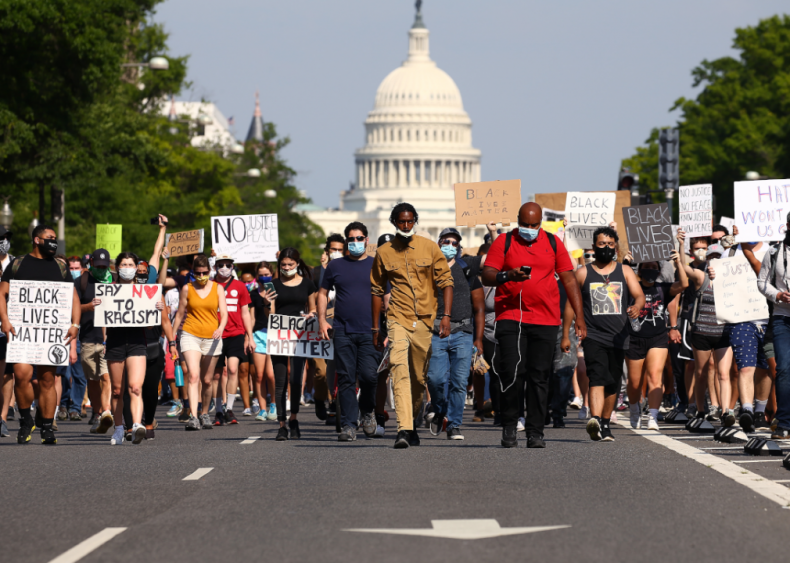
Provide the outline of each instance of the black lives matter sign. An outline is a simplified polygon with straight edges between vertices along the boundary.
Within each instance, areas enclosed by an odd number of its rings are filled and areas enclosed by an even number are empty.
[[[321,358],[327,360],[334,359],[334,349],[332,340],[321,340],[318,319],[314,317],[310,318],[279,315],[273,314],[268,317],[267,344],[267,353],[275,355],[304,357],[311,358]]]
[[[667,203],[661,203],[623,208],[623,214],[630,251],[636,263],[653,261],[668,260],[674,247],[669,209]]]
[[[37,365],[64,366],[69,364],[69,352],[64,342],[71,323],[74,284],[58,282],[10,280],[8,311],[9,320],[16,334],[8,333],[7,362]]]
[[[161,285],[153,284],[96,284],[96,298],[100,299],[100,304],[95,307],[94,323],[95,327],[125,327],[136,326],[143,327],[161,325],[161,310],[156,308],[157,303],[161,301]]]

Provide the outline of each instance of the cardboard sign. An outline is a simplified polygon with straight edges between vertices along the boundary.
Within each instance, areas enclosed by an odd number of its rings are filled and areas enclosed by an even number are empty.
[[[519,210],[521,206],[521,180],[509,180],[507,181],[496,181],[454,184],[456,216],[456,226],[466,226],[471,228],[480,225],[485,225],[493,221],[509,227],[510,223],[517,223]]]
[[[739,230],[739,234],[736,238],[736,242],[773,241],[783,240],[785,236],[787,214],[790,209],[790,179],[781,180],[766,180],[734,182],[734,195],[735,223]]]
[[[616,196],[610,192],[568,192],[566,200],[565,215],[567,222],[565,237],[565,243],[568,250],[588,249],[592,247],[593,243],[592,237],[594,232],[598,227],[607,225],[615,219],[614,215],[616,203]]]
[[[279,249],[278,218],[276,214],[262,214],[258,215],[224,216],[211,217],[211,226],[212,246],[217,254],[230,254],[236,263],[256,263],[260,261],[275,261]]]
[[[95,297],[100,299],[101,303],[95,307],[94,326],[99,327],[124,327],[137,326],[141,327],[156,326],[161,325],[161,311],[156,308],[156,303],[161,300],[162,286],[154,284],[95,284]]]
[[[334,348],[332,340],[321,340],[318,320],[316,317],[310,318],[279,315],[274,314],[269,316],[267,335],[267,353],[274,355],[319,358],[330,360],[334,359]]]
[[[21,281],[12,279],[10,283],[8,307],[8,318],[17,335],[9,334],[6,361],[12,363],[22,363],[34,365],[65,366],[69,364],[69,351],[64,342],[71,324],[74,287],[73,283],[40,281]]]
[[[701,185],[679,186],[679,225],[686,233],[688,237],[698,237],[712,235],[712,184],[699,184]]]
[[[716,306],[717,324],[738,323],[769,318],[769,312],[765,297],[759,292],[757,284],[757,277],[747,259],[742,254],[729,258],[712,260],[710,264],[717,276],[712,282]]]
[[[170,257],[186,256],[203,252],[204,244],[204,229],[198,229],[196,230],[173,233],[168,233],[165,244]]]
[[[723,216],[721,216],[720,219],[719,224],[727,228],[730,235],[734,234],[733,233],[733,227],[735,224],[735,219]]]
[[[106,224],[104,225],[96,224],[96,248],[102,248],[108,251],[112,259],[122,252],[122,225],[112,225]]]
[[[664,260],[668,260],[674,247],[672,235],[672,228],[669,210],[667,203],[625,207],[623,211],[626,230],[628,234],[629,248],[636,263]]]

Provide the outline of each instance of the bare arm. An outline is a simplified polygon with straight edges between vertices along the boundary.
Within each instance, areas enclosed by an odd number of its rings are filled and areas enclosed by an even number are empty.
[[[220,321],[219,326],[213,333],[213,337],[216,341],[221,338],[228,319],[227,307],[224,290],[222,290],[220,285],[214,282],[217,287],[217,291],[219,304]]]
[[[383,299],[381,295],[372,294],[371,298],[372,312],[372,326],[373,332],[372,334],[374,346],[378,352],[384,350],[384,342],[385,336],[382,331],[379,321],[382,308],[382,303]]]
[[[567,297],[567,303],[571,306],[576,317],[576,333],[582,341],[586,337],[587,331],[584,318],[583,303],[581,291],[581,284],[578,280],[579,276],[579,272],[583,272],[586,278],[586,269],[580,269],[575,272],[567,271],[559,274],[560,279],[565,289]]]
[[[164,245],[166,230],[167,217],[159,213],[159,226],[160,230],[155,245],[153,253],[149,261],[149,264],[158,265],[160,256]]]
[[[680,296],[678,294],[667,306],[667,311],[670,323],[669,326],[672,327],[677,326],[678,319],[677,321]],[[669,329],[669,340],[676,343],[681,343],[681,336],[678,329]]]
[[[186,314],[188,295],[188,284],[182,288],[180,296],[179,305],[175,318],[172,323],[177,331],[181,325]]]
[[[645,303],[645,299],[643,291],[635,274],[630,268],[623,268],[623,271],[628,288],[631,295],[635,300],[633,305],[627,309],[627,313],[630,318],[634,319],[638,318],[639,314]]]
[[[483,347],[483,337],[485,325],[485,294],[483,288],[479,288],[471,291],[471,296],[474,320],[475,324],[475,331],[473,344],[477,348],[478,353],[482,353]]]
[[[331,328],[326,319],[326,315],[328,300],[328,289],[321,287],[318,292],[317,303],[317,308],[321,338],[325,340],[330,340],[328,330]]]
[[[575,315],[573,308],[569,300],[568,300],[564,309],[562,317],[563,322],[562,329],[561,350],[566,353],[569,353],[571,345],[569,331]]]
[[[9,334],[17,335],[8,318],[7,309],[7,302],[9,294],[10,286],[9,282],[0,282],[0,321],[2,324],[2,332],[8,337]]]
[[[676,266],[676,269],[678,273],[679,281],[673,283],[670,290],[670,295],[673,296],[677,295],[689,287],[689,280],[686,272],[681,263],[681,254],[673,250],[672,253],[672,258]]]

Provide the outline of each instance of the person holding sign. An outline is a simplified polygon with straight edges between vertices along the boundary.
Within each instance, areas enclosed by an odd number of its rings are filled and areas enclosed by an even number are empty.
[[[8,337],[9,345],[18,334],[8,317],[8,302],[10,290],[10,282],[14,280],[31,281],[73,282],[66,264],[55,260],[58,246],[57,237],[53,228],[44,224],[40,224],[32,231],[32,241],[33,247],[30,253],[14,259],[4,270],[0,284],[0,330]],[[34,399],[34,391],[32,383],[33,372],[35,367],[39,388],[38,404],[42,415],[42,424],[40,430],[41,439],[43,444],[53,445],[57,443],[53,428],[53,422],[57,406],[57,394],[55,388],[55,364],[44,364],[34,365],[23,363],[15,363],[14,368],[16,402],[20,413],[20,427],[17,437],[18,444],[28,444],[35,423],[31,411],[31,405]],[[39,331],[48,333],[46,345],[51,348],[53,344],[63,344],[62,354],[68,355],[68,348],[72,340],[77,338],[80,325],[80,305],[76,290],[73,290],[73,297],[71,319],[72,323],[66,334],[58,335],[59,330]]]
[[[213,428],[208,412],[213,392],[212,387],[214,368],[222,351],[222,335],[228,320],[228,316],[225,295],[220,285],[209,279],[210,270],[208,258],[203,254],[199,254],[193,259],[192,274],[194,280],[182,287],[178,310],[172,326],[181,327],[181,321],[185,319],[180,339],[180,348],[188,367],[188,395],[190,415],[185,427],[186,431],[194,431]],[[202,398],[201,410],[198,414],[198,407]],[[202,392],[199,386],[202,382]]]
[[[253,337],[254,347],[253,361],[255,368],[254,391],[258,400],[260,410],[255,419],[261,421],[272,421],[277,420],[277,410],[274,397],[276,398],[273,367],[271,359],[267,354],[267,335],[268,319],[273,300],[276,296],[273,284],[272,267],[268,261],[262,261],[256,266],[257,283],[255,287],[250,288],[250,312],[253,325]],[[267,405],[265,388],[272,397],[272,402]]]

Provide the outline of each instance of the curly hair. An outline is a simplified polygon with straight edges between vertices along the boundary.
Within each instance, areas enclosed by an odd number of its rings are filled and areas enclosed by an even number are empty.
[[[401,202],[394,206],[391,212],[390,217],[390,223],[397,227],[396,221],[401,213],[405,212],[409,212],[413,214],[415,223],[419,222],[419,216],[415,208],[409,203],[405,202]]]

